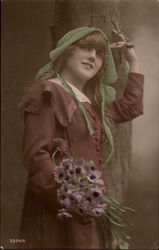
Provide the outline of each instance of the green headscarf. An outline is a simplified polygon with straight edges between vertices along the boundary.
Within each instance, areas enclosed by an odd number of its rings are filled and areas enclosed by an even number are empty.
[[[36,80],[38,80],[42,77],[47,73],[51,73],[54,75],[55,73],[57,77],[67,89],[75,98],[83,114],[86,121],[89,132],[91,135],[93,132],[93,130],[89,121],[86,110],[85,109],[81,102],[79,102],[75,94],[68,84],[64,80],[53,68],[53,64],[58,57],[71,45],[82,38],[93,32],[97,31],[101,33],[105,40],[106,44],[107,51],[106,52],[106,59],[104,67],[104,74],[103,81],[101,87],[102,101],[101,108],[102,120],[105,132],[108,138],[110,146],[108,158],[105,160],[104,165],[106,167],[110,161],[112,157],[114,151],[114,147],[112,135],[110,130],[106,123],[105,118],[104,112],[105,108],[105,105],[115,100],[116,93],[114,89],[114,88],[110,86],[117,80],[117,75],[114,62],[110,45],[108,40],[107,37],[103,31],[97,28],[91,27],[81,27],[72,30],[63,36],[58,42],[55,49],[54,49],[49,53],[50,59],[51,61],[39,70],[36,76]]]

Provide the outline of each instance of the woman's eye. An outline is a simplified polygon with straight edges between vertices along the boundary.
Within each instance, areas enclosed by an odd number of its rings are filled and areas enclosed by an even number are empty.
[[[83,50],[88,51],[91,49],[88,47],[82,47]]]

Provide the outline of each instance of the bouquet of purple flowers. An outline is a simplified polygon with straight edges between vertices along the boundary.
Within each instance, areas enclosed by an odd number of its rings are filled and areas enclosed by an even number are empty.
[[[106,213],[107,205],[104,201],[104,196],[106,193],[106,189],[103,181],[101,178],[102,173],[97,170],[95,170],[95,166],[93,161],[86,161],[83,159],[73,160],[75,159],[71,158],[63,159],[60,165],[55,167],[54,172],[54,176],[57,183],[61,184],[59,189],[57,191],[57,196],[59,202],[63,208],[59,210],[58,215],[59,218],[72,218],[71,212],[77,213],[81,215],[88,215],[98,217]]]
[[[55,181],[59,184],[59,188],[57,190],[57,198],[62,208],[58,210],[57,216],[62,220],[73,217],[73,213],[76,213],[82,216],[86,215],[95,217],[100,228],[101,234],[105,234],[106,229],[105,225],[109,224],[109,229],[112,235],[113,240],[111,247],[113,249],[128,249],[129,243],[126,241],[130,238],[127,234],[125,230],[128,223],[122,215],[122,213],[129,211],[133,212],[136,211],[128,207],[123,206],[118,202],[107,195],[106,188],[104,183],[102,179],[102,172],[96,170],[95,165],[93,161],[87,161],[82,158],[78,159],[74,159],[68,155],[68,145],[67,141],[57,138],[54,142],[55,149],[52,157],[55,163],[54,169],[54,173],[53,173]],[[58,154],[60,161],[55,161],[55,155]],[[106,243],[107,241],[107,235],[106,237]]]

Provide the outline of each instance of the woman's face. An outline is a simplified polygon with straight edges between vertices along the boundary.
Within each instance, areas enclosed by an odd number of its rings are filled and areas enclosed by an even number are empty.
[[[96,49],[91,48],[91,49],[87,46],[83,47],[76,47],[72,54],[67,60],[64,66],[64,70],[68,72],[67,73],[71,74],[74,78],[85,81],[85,82],[89,80],[96,75],[102,66],[103,60],[103,55],[100,53],[96,51]]]

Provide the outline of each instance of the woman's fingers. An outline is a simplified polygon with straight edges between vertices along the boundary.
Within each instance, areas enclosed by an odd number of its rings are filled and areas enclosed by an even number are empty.
[[[123,53],[124,54],[126,59],[128,62],[128,63],[132,65],[132,63],[137,62],[137,57],[134,47],[135,47],[134,43],[131,42],[122,32],[115,30],[112,31],[121,39],[121,41],[113,43],[109,46],[111,46],[111,49],[117,49],[117,51],[119,51],[120,58],[122,58]]]
[[[121,41],[123,42],[117,42],[110,45],[112,49],[113,48],[121,48],[125,47],[127,42],[125,41]]]
[[[135,47],[135,44],[132,42],[127,42],[126,45],[126,47],[130,49]]]
[[[121,42],[117,42],[110,45],[112,49],[113,48],[120,48],[118,49],[123,48],[125,47],[130,49],[135,47],[134,43],[130,42],[123,41]]]
[[[117,35],[118,35],[118,36],[122,41],[126,41],[126,42],[130,40],[125,36],[127,35],[125,35],[121,32],[114,29],[113,28],[113,32]]]
[[[134,43],[132,43],[128,37],[120,31],[118,31],[114,29],[113,28],[113,32],[121,39],[121,41],[114,43],[111,45],[111,48],[121,48],[125,47],[130,49],[135,47]]]

